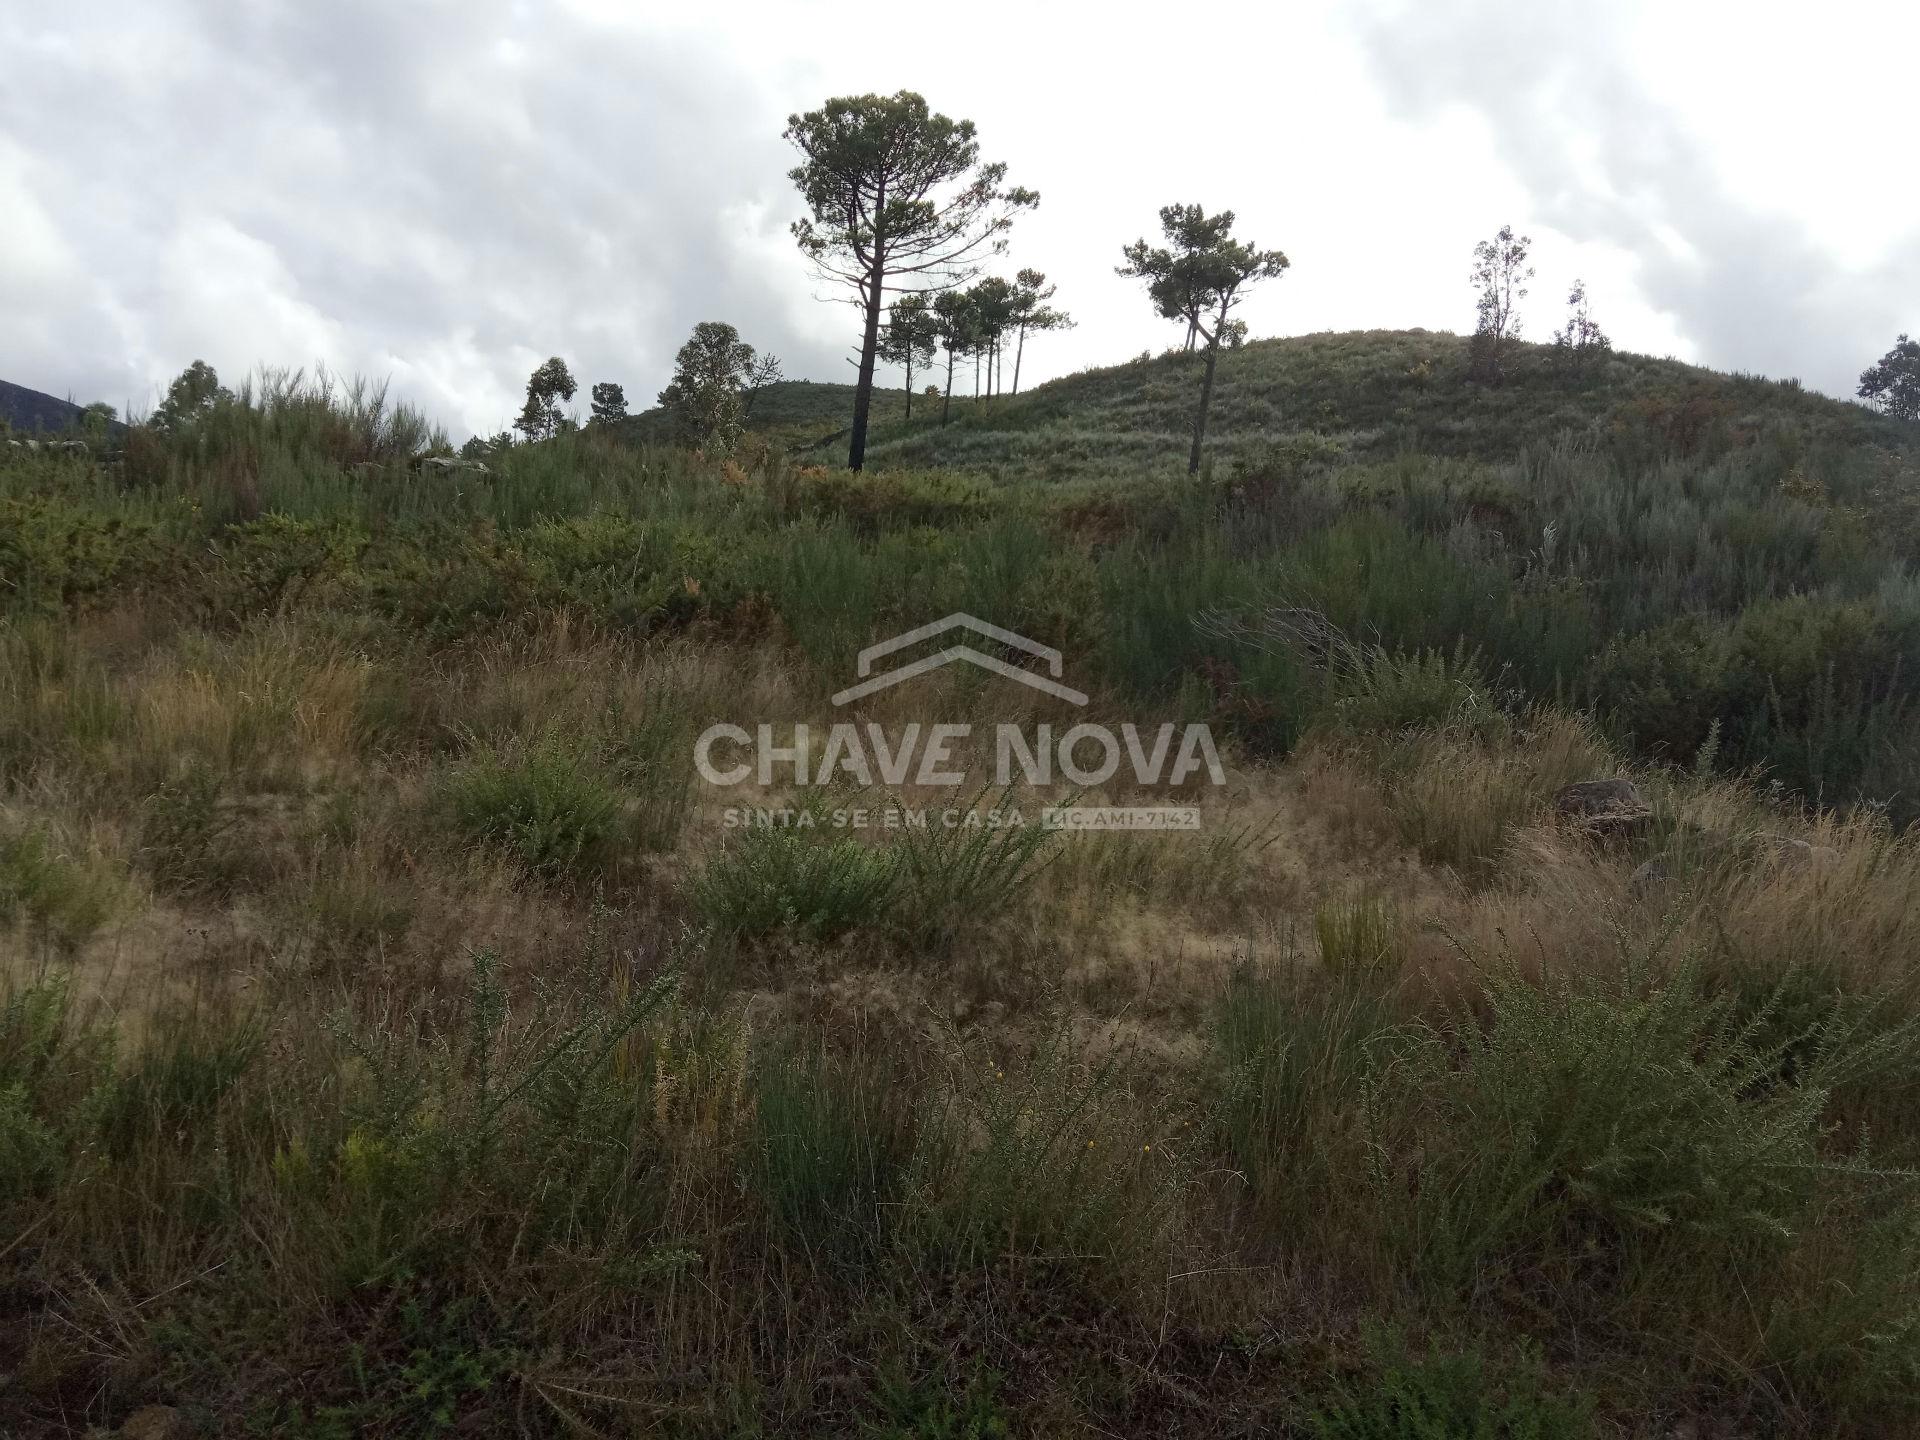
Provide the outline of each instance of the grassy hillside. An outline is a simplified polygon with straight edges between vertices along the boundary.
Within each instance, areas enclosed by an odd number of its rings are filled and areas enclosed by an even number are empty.
[[[1806,391],[1796,383],[1726,375],[1651,357],[1617,353],[1577,378],[1556,370],[1550,346],[1523,346],[1510,383],[1494,388],[1465,379],[1466,339],[1449,334],[1409,331],[1322,334],[1254,342],[1221,358],[1210,420],[1208,454],[1222,471],[1257,463],[1306,434],[1344,454],[1378,459],[1406,451],[1488,461],[1511,460],[1527,445],[1651,425],[1699,446],[1788,423],[1832,443],[1886,446],[1914,454],[1911,427]],[[1172,351],[1152,359],[1092,370],[967,408],[950,427],[922,425],[883,434],[869,453],[874,464],[972,469],[1002,480],[1171,475],[1185,468],[1201,368],[1198,357]]]
[[[1880,420],[1790,389],[1629,359],[1579,385],[1535,367],[1492,394],[1447,369],[1445,336],[1281,341],[1230,356],[1219,457],[1196,482],[1177,463],[1185,361],[1099,371],[883,441],[890,461],[856,477],[768,444],[727,463],[588,431],[447,473],[410,463],[421,424],[289,383],[89,453],[0,455],[0,1433],[736,1435],[1888,1436],[1920,1424],[1920,841],[1911,830],[1920,601],[1909,563],[1912,442]],[[1208,726],[1225,779],[990,782],[999,726]],[[961,665],[840,705],[863,646],[959,609],[1057,647],[1085,706]],[[967,725],[938,773],[703,778],[694,742],[715,723],[773,736]],[[1049,830],[1043,805],[1195,806],[1199,832]],[[831,387],[782,387],[761,418],[802,434],[833,423]],[[1564,787],[1624,780],[1632,801],[1583,818]]]
[[[0,425],[24,433],[59,433],[77,426],[83,407],[61,399],[8,382],[0,380]]]
[[[762,387],[754,396],[746,422],[750,431],[798,455],[833,456],[836,437],[839,443],[839,459],[845,460],[845,437],[850,430],[855,392],[853,385],[798,380],[780,382]],[[624,433],[636,443],[672,443],[673,421],[665,410],[653,408],[631,418]],[[905,419],[906,397],[901,390],[881,388],[874,391],[869,424],[878,425]],[[915,397],[916,413],[923,402],[922,397]]]

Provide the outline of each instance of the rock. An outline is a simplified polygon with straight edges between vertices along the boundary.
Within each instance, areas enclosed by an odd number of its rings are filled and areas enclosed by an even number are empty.
[[[417,468],[444,474],[467,472],[482,474],[490,473],[488,466],[482,462],[456,457],[428,456],[417,459],[415,463]]]
[[[1572,783],[1556,793],[1554,802],[1557,813],[1596,838],[1619,838],[1641,833],[1651,821],[1651,810],[1641,798],[1633,782],[1622,777]]]
[[[1670,883],[1673,878],[1672,870],[1665,855],[1653,857],[1641,863],[1633,872],[1628,882],[1629,894],[1638,899],[1644,899]]]
[[[1825,871],[1838,862],[1840,855],[1833,847],[1813,844],[1803,839],[1762,832],[1755,836],[1764,848],[1763,853],[1780,871],[1793,872],[1804,870]]]
[[[173,1407],[162,1405],[147,1405],[130,1414],[119,1431],[122,1440],[177,1440],[186,1433],[186,1428],[178,1411]]]

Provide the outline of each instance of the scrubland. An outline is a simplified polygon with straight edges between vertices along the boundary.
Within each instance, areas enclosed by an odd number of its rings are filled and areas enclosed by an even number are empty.
[[[30,1436],[163,1424],[183,1434],[1692,1436],[1905,1434],[1920,1373],[1920,992],[1916,992],[1916,444],[1896,423],[1777,384],[1623,356],[1577,378],[1535,364],[1494,392],[1463,383],[1459,340],[1416,333],[1270,341],[1223,361],[1215,462],[1193,483],[1178,474],[1185,361],[1164,357],[877,429],[866,473],[810,465],[808,396],[774,397],[775,438],[725,463],[594,431],[507,451],[488,472],[420,473],[418,417],[284,381],[106,453],[0,458],[0,1430]],[[1201,832],[1063,834],[1028,825],[853,829],[836,810],[1170,801],[1122,779],[1091,794],[706,784],[693,770],[693,739],[711,723],[831,726],[862,646],[956,610],[1060,648],[1086,710],[954,666],[851,707],[859,724],[1208,724],[1228,773],[1171,794],[1204,812]],[[1647,813],[1601,836],[1556,812],[1566,784],[1630,777]],[[727,806],[804,811],[814,824],[726,826]]]

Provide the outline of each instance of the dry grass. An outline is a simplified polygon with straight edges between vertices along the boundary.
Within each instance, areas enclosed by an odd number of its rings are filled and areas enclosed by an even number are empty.
[[[862,1419],[875,1381],[851,1358],[878,1342],[912,1369],[950,1342],[983,1368],[1012,1368],[1024,1417],[1070,1413],[1123,1353],[1160,1397],[1102,1400],[1110,1422],[1210,1428],[1304,1410],[1298,1369],[1200,1363],[1236,1336],[1257,1355],[1306,1334],[1337,1364],[1364,1314],[1506,1333],[1538,1302],[1522,1292],[1467,1307],[1409,1298],[1404,1200],[1368,1177],[1388,1148],[1404,1164],[1394,1038],[1484,1012],[1489,957],[1509,956],[1529,975],[1613,976],[1636,949],[1697,958],[1708,983],[1739,995],[1789,973],[1910,1008],[1920,850],[1870,818],[1819,815],[1797,824],[1738,783],[1642,774],[1656,822],[1646,840],[1603,848],[1554,822],[1554,790],[1622,767],[1586,722],[1542,710],[1510,730],[1439,728],[1366,743],[1328,737],[1283,766],[1228,751],[1231,786],[1185,792],[1207,812],[1203,835],[1069,835],[1004,909],[919,946],[894,922],[728,943],[698,940],[697,884],[728,840],[720,809],[797,803],[791,783],[673,798],[690,736],[708,722],[778,715],[830,727],[832,683],[769,643],[634,639],[553,617],[430,651],[352,642],[290,616],[228,633],[163,630],[110,614],[7,656],[0,683],[22,728],[0,835],[38,829],[71,878],[16,904],[0,942],[9,994],[63,976],[73,1036],[118,1031],[117,1072],[161,1095],[239,1035],[260,1054],[190,1123],[156,1119],[109,1172],[121,1196],[66,1186],[12,1262],[33,1312],[8,1360],[40,1417],[69,1402],[96,1420],[209,1381],[152,1321],[227,1325],[234,1363],[270,1366],[209,1423],[295,1424],[259,1392],[296,1375],[302,1425],[329,1404],[374,1427],[436,1425],[421,1384],[460,1414],[497,1418],[503,1392],[549,1428],[675,1411],[694,1433],[720,1433],[744,1410]],[[1710,1333],[1684,1381],[1741,1403],[1794,1386],[1768,1413],[1789,1431],[1885,1413],[1887,1374],[1845,1357],[1846,1337],[1899,1319],[1907,1282],[1890,1279],[1849,1309],[1818,1278],[1893,1252],[1809,1232],[1766,1282],[1757,1340],[1705,1279],[1677,1311],[1583,1275],[1583,1321],[1630,1330],[1596,1381],[1618,1415],[1655,1400],[1636,1349]],[[622,1011],[671,962],[680,994],[612,1044],[565,1123],[625,1128],[566,1132],[578,1166],[609,1145],[653,1157],[556,1230],[541,1148],[552,1114],[515,1109],[514,1146],[453,1190],[421,1192],[420,1146],[475,1103],[474,1006],[503,1005],[487,1065],[525,1064],[571,1025]],[[449,819],[444,788],[476,756],[547,744],[589,746],[630,830],[593,867],[542,866]],[[991,768],[990,725],[1060,720],[1048,705],[952,675],[857,706],[858,723],[973,723],[973,765]],[[1069,1306],[1052,1380],[1021,1371],[1020,1325]],[[357,1334],[380,1380],[350,1398],[325,1350]],[[1849,1091],[1834,1113],[1909,1146],[1890,1109]],[[953,805],[951,788],[833,794],[835,804]],[[1286,1054],[1253,1107],[1222,1115],[1248,1074]],[[217,1182],[243,1199],[211,1212],[164,1197]],[[425,1092],[382,1090],[387,1061],[418,1068]],[[195,1308],[217,1244],[243,1257]],[[489,954],[501,998],[472,990],[474,954]],[[1120,781],[1082,803],[1146,802],[1150,793]],[[1659,855],[1669,878],[1637,889],[1631,875]],[[1245,1024],[1225,1051],[1221,1016],[1239,1004]]]

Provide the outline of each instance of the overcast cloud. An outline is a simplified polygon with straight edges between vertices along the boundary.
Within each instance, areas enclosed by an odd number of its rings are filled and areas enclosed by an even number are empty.
[[[1037,378],[1124,358],[1175,338],[1113,267],[1121,243],[1153,228],[1156,207],[1176,199],[1235,209],[1253,238],[1288,250],[1294,270],[1247,307],[1255,333],[1471,323],[1465,275],[1473,242],[1507,220],[1534,235],[1540,275],[1527,309],[1530,333],[1544,338],[1576,273],[1620,345],[1803,379],[1838,394],[1903,330],[1920,330],[1920,192],[1901,160],[1920,17],[1914,6],[1614,5],[1601,14],[1518,0],[1226,8],[1169,46],[1165,10],[988,5],[853,18],[836,6],[732,4],[704,18],[630,3],[107,2],[62,10],[14,1],[0,8],[0,379],[143,410],[190,359],[207,358],[230,380],[262,361],[379,375],[461,435],[508,424],[533,365],[558,352],[583,383],[620,380],[636,406],[649,403],[694,322],[725,318],[799,377],[845,380],[854,315],[827,303],[785,233],[798,211],[781,131],[787,113],[843,91],[919,88],[937,108],[978,121],[986,151],[1044,196],[1040,212],[1019,222],[1007,264],[1048,270],[1080,328],[1032,347],[1025,371]]]

